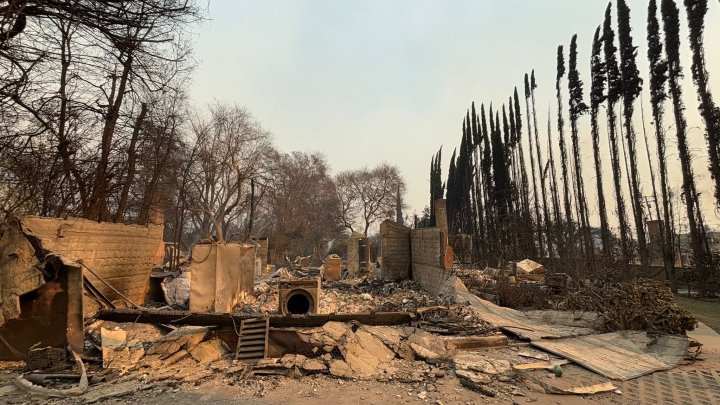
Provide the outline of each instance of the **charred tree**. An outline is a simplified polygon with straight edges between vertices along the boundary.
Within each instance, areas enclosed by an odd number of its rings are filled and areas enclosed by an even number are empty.
[[[556,94],[558,106],[558,112],[557,123],[559,135],[559,144],[561,156],[561,163],[563,194],[563,199],[565,215],[566,225],[571,230],[573,226],[573,221],[570,197],[570,180],[564,130],[564,124],[561,89],[561,81],[565,74],[565,64],[562,44],[557,48],[557,64],[556,87]]]
[[[601,56],[601,49],[600,28],[598,25],[593,38],[591,57],[591,82],[590,103],[591,131],[597,195],[598,199],[598,211],[600,219],[601,237],[603,248],[603,254],[607,259],[611,252],[611,236],[608,221],[606,203],[603,185],[602,167],[599,142],[600,138],[598,119],[599,108],[606,99],[605,93],[606,71]]]
[[[695,85],[700,106],[699,110],[705,124],[705,133],[710,164],[709,169],[714,182],[715,190],[714,194],[716,206],[720,207],[720,109],[714,102],[709,85],[709,80],[705,60],[703,44],[704,20],[708,10],[707,0],[684,0],[688,23],[690,47],[692,51],[692,64],[691,68],[693,81]]]
[[[669,188],[666,149],[665,134],[663,127],[663,120],[664,112],[663,103],[667,98],[666,85],[668,77],[668,63],[663,57],[663,47],[660,36],[660,28],[657,16],[657,0],[650,0],[648,11],[647,33],[648,37],[648,61],[649,59],[651,105],[654,123],[659,169],[662,204],[663,226],[661,230],[663,261],[667,277],[671,284],[671,289],[676,293],[677,285],[674,266],[675,258],[673,246],[674,234],[674,222],[672,201]]]
[[[543,218],[541,215],[539,198],[536,171],[536,167],[534,153],[532,126],[530,120],[530,103],[531,91],[528,78],[528,74],[526,73],[524,78],[524,82],[526,114],[526,119],[528,130],[528,144],[530,159],[533,199],[537,230],[537,236],[540,258],[544,255],[545,250],[543,244],[543,233],[545,229],[543,225]],[[516,111],[519,107],[516,104]],[[539,176],[543,176],[541,172]]]
[[[577,34],[572,36],[569,52],[568,69],[569,113],[571,128],[571,139],[575,179],[575,195],[578,208],[580,224],[582,228],[583,244],[585,254],[592,265],[592,260],[594,253],[594,249],[590,231],[589,216],[585,194],[579,143],[578,119],[587,111],[588,107],[583,100],[583,84],[579,77],[579,73],[577,69]]]
[[[633,210],[636,228],[636,234],[640,258],[643,268],[648,268],[649,260],[645,232],[642,205],[642,195],[640,189],[640,181],[638,171],[635,130],[632,121],[635,100],[641,92],[642,86],[642,80],[639,76],[639,72],[635,60],[637,50],[633,43],[630,24],[630,10],[624,0],[618,0],[617,16],[618,20],[618,36],[620,60],[620,69],[622,88],[624,126],[625,130],[625,138],[627,142],[627,152],[629,160],[629,176],[631,192],[633,203]]]
[[[621,92],[621,80],[616,55],[617,49],[614,44],[615,33],[612,27],[611,2],[606,9],[603,27],[603,48],[608,89],[607,94],[607,105],[608,131],[615,200],[619,226],[620,242],[620,249],[623,265],[626,271],[630,260],[629,240],[628,242],[629,232],[621,180],[620,152],[618,144],[617,125],[617,119],[615,107],[620,98]]]
[[[682,186],[685,202],[695,268],[699,275],[707,277],[712,269],[708,264],[710,258],[705,231],[703,218],[699,202],[692,165],[692,156],[689,149],[687,134],[687,123],[684,113],[684,109],[682,89],[680,82],[683,76],[680,60],[679,10],[673,0],[662,0],[661,9],[665,41],[665,51],[668,69],[668,82],[669,94],[672,101],[675,121],[677,141],[683,181]],[[706,283],[702,280],[699,284],[701,294],[705,291]]]

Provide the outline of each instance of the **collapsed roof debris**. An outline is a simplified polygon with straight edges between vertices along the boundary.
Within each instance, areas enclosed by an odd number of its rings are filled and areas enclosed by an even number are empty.
[[[81,347],[83,363],[74,368],[67,351],[42,345],[24,351],[35,370],[25,372],[23,379],[41,387],[18,383],[5,390],[16,399],[75,396],[80,400],[90,402],[123,396],[149,395],[171,387],[197,386],[212,381],[238,387],[260,387],[248,395],[266,396],[264,381],[285,376],[304,377],[313,381],[331,379],[414,385],[417,399],[447,401],[441,387],[454,384],[477,395],[510,401],[519,396],[544,393],[584,395],[614,391],[626,380],[656,371],[670,369],[683,362],[690,344],[686,335],[649,334],[642,330],[602,334],[607,328],[607,311],[518,310],[497,305],[473,294],[459,278],[484,281],[483,288],[506,284],[520,289],[525,283],[543,291],[553,274],[543,266],[528,260],[498,271],[448,269],[447,235],[440,230],[402,230],[392,241],[399,245],[404,237],[411,249],[394,251],[420,257],[394,258],[394,264],[410,263],[409,279],[388,279],[387,273],[352,274],[343,266],[326,272],[330,264],[337,267],[338,257],[329,257],[320,268],[312,267],[313,261],[302,257],[270,276],[257,270],[256,244],[196,244],[192,258],[174,273],[162,274],[165,304],[115,308],[109,305],[98,311],[85,329],[85,342]],[[568,307],[577,305],[583,291],[560,295]],[[633,291],[655,291],[653,285],[639,285]],[[74,264],[73,257],[62,259],[66,266]],[[670,303],[669,297],[660,295],[657,300]],[[108,281],[106,286],[111,292],[117,288]],[[619,295],[624,287],[612,286]],[[186,305],[190,310],[175,310]]]

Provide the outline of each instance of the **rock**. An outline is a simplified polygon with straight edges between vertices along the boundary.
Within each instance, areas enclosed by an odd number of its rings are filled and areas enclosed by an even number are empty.
[[[385,326],[362,326],[360,330],[366,331],[379,339],[388,347],[397,352],[401,346],[401,342],[408,336],[402,329]]]
[[[171,332],[164,336],[153,344],[147,351],[148,354],[159,354],[164,356],[168,356],[177,352],[181,349],[191,350],[203,340],[208,332],[208,328],[204,327],[185,326]]]
[[[341,322],[332,321],[325,323],[322,328],[323,332],[336,342],[340,341],[343,336],[349,332],[352,332],[349,326]]]
[[[100,330],[103,368],[109,368],[119,370],[123,373],[133,367],[144,356],[145,352],[144,348],[140,342],[134,341],[127,342],[127,332],[121,329],[111,330],[101,327]]]
[[[340,350],[348,366],[359,376],[364,377],[372,375],[377,373],[379,364],[388,362],[395,357],[395,353],[386,347],[381,340],[362,330],[358,330],[355,334],[346,335],[347,340],[341,345]]]
[[[498,375],[507,373],[511,371],[511,365],[509,361],[505,360],[501,360],[489,359],[484,356],[477,353],[469,352],[464,352],[454,356],[453,360],[455,364],[456,369],[477,371],[490,375]]]
[[[486,374],[469,370],[456,370],[456,374],[458,377],[468,379],[477,384],[489,384],[492,382],[492,378]]]
[[[281,358],[280,362],[283,368],[291,368],[295,366],[301,367],[306,361],[306,357],[302,355],[298,354],[286,354]]]
[[[447,357],[447,351],[443,340],[428,332],[418,329],[408,337],[409,344],[415,355],[426,360],[438,360]]]
[[[262,359],[258,360],[255,366],[255,367],[259,368],[266,367],[275,367],[279,365],[280,360],[276,358],[269,358],[267,359]]]
[[[411,346],[411,344],[407,341],[403,341],[400,345],[396,351],[397,355],[404,360],[413,361],[415,360],[415,353]]]
[[[213,339],[208,341],[202,342],[189,351],[191,357],[201,363],[208,363],[219,359],[225,355],[228,351],[220,339]]]
[[[315,372],[318,371],[324,371],[327,369],[324,363],[321,361],[317,359],[306,359],[302,364],[301,368],[307,371]]]
[[[353,376],[353,371],[350,367],[345,361],[339,360],[332,360],[329,365],[329,371],[331,375],[338,377],[349,378]]]
[[[419,399],[423,400],[427,398],[427,391],[422,391],[417,395]]]
[[[441,369],[437,369],[435,372],[435,377],[438,378],[444,378],[446,376],[446,372],[445,371]]]
[[[366,293],[362,293],[364,294],[361,294],[361,298],[363,298],[365,300],[373,300],[373,298],[370,294]]]

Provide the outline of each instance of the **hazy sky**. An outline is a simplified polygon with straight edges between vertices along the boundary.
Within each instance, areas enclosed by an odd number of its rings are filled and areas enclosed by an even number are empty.
[[[430,158],[442,144],[446,176],[449,156],[460,141],[462,119],[471,102],[503,104],[517,85],[522,96],[523,74],[534,68],[539,86],[537,95],[540,134],[544,138],[549,105],[555,114],[554,82],[557,45],[564,44],[567,50],[573,33],[579,36],[579,64],[587,98],[589,78],[589,51],[595,27],[601,24],[607,2],[591,0],[426,1],[422,0],[346,1],[272,0],[256,1],[214,0],[209,3],[209,20],[198,29],[195,50],[199,66],[194,75],[191,97],[199,104],[216,100],[244,104],[273,135],[279,150],[321,151],[326,155],[334,172],[387,162],[398,165],[408,184],[407,203],[419,213],[428,202]],[[712,86],[720,91],[720,16],[720,2],[711,0],[706,25],[706,50]],[[639,48],[638,63],[642,77],[647,77],[645,41],[647,0],[630,1],[633,37]],[[698,157],[695,167],[706,195],[710,192],[701,129],[690,129],[691,144]],[[590,163],[589,118],[583,117],[582,150],[587,191],[594,202],[594,172]],[[702,125],[696,112],[697,103],[690,76],[686,41],[683,45],[686,102],[691,126]],[[646,159],[640,161],[645,174],[644,194],[651,192]],[[711,199],[706,199],[710,224],[720,222],[711,212]],[[605,187],[608,198],[612,190],[608,171]],[[650,123],[650,112],[645,93],[646,119]],[[679,186],[679,168],[671,174]],[[676,161],[675,143],[668,147]],[[671,126],[670,108],[664,126]],[[637,128],[641,130],[638,106]],[[647,128],[651,143],[653,128]]]

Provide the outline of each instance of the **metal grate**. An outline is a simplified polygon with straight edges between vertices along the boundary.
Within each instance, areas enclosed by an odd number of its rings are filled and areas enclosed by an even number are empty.
[[[265,358],[267,354],[269,322],[269,318],[255,318],[243,320],[241,322],[235,358],[244,361],[256,361]]]
[[[705,405],[712,405],[720,403],[720,373],[716,371],[698,370],[699,371],[676,372],[677,371],[655,373],[622,383],[623,403],[632,404],[642,404],[663,405],[667,404],[690,405],[700,404]]]

